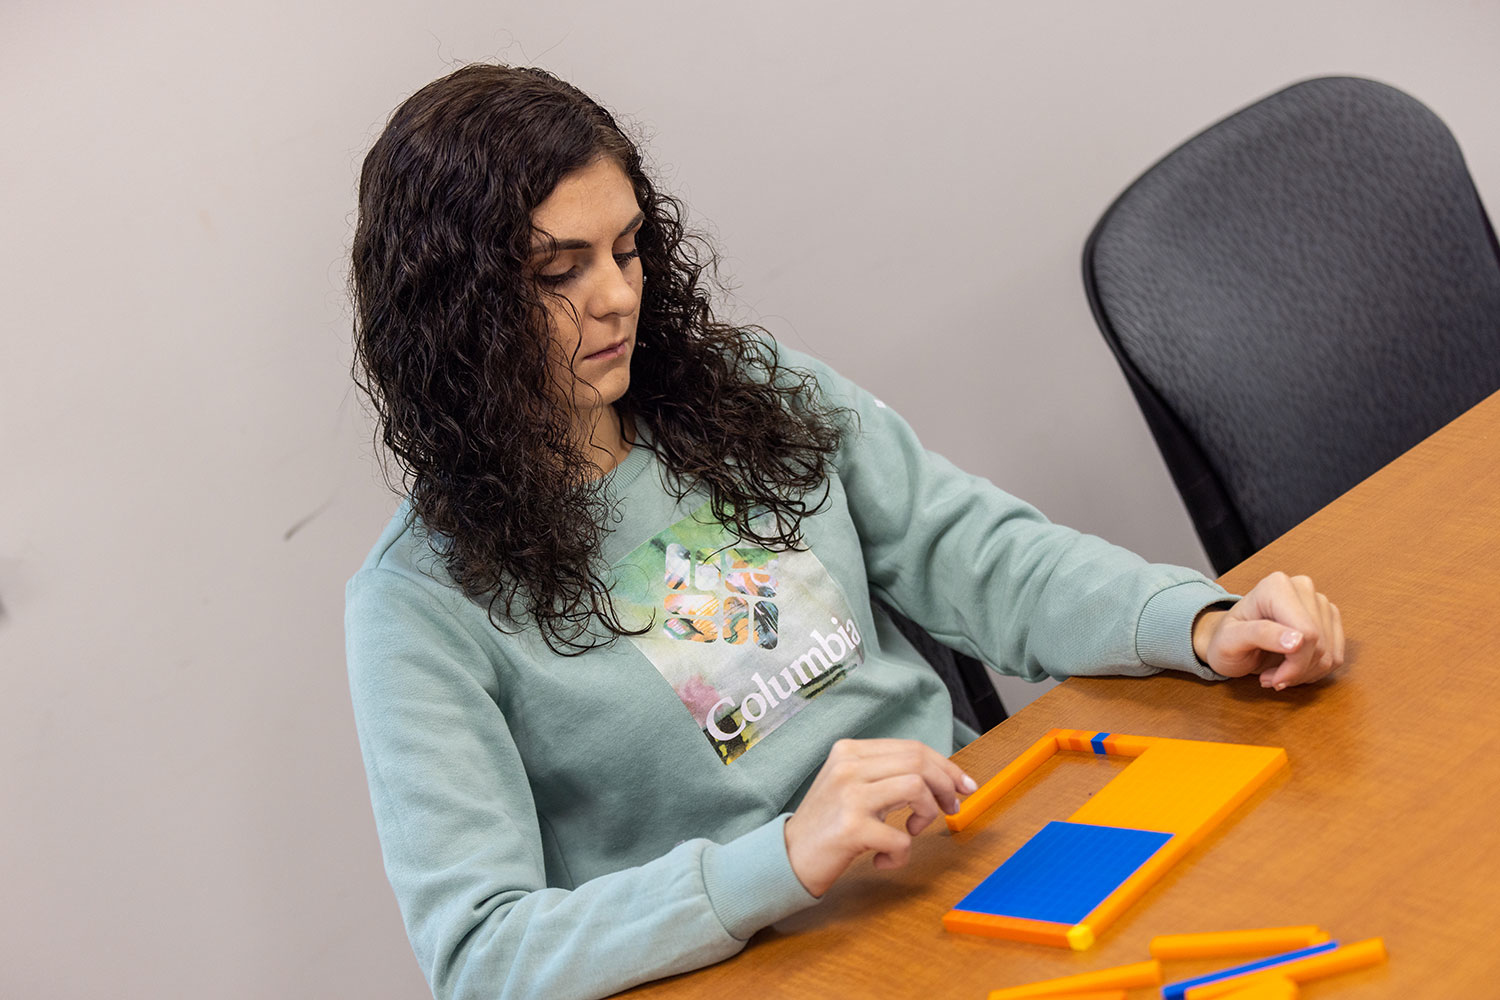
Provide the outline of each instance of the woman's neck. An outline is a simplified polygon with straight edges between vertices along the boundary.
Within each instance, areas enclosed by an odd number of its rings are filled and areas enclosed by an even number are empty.
[[[579,428],[579,438],[590,442],[584,451],[595,469],[589,471],[589,478],[600,478],[610,472],[626,458],[633,447],[634,435],[634,423],[628,415],[622,416],[613,405],[594,410],[590,424]]]

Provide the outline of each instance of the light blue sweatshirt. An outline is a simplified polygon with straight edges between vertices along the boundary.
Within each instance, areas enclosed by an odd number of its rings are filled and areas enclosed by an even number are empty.
[[[730,957],[757,930],[814,903],[788,865],[782,826],[838,738],[904,737],[951,753],[956,739],[949,695],[938,678],[870,602],[875,594],[953,647],[1028,679],[1182,670],[1213,679],[1191,650],[1190,627],[1197,612],[1227,595],[1193,570],[1147,564],[1129,552],[1046,521],[1036,510],[922,448],[908,425],[883,403],[811,358],[780,348],[783,358],[814,373],[827,400],[857,412],[835,461],[828,506],[803,522],[806,552],[771,552],[743,544],[708,517],[702,493],[677,501],[663,488],[661,467],[649,449],[637,446],[605,481],[619,513],[603,549],[617,608],[632,621],[653,623],[652,633],[570,658],[555,656],[532,631],[504,635],[454,585],[402,506],[347,588],[346,631],[352,697],[385,864],[417,957],[437,998],[596,997]]]

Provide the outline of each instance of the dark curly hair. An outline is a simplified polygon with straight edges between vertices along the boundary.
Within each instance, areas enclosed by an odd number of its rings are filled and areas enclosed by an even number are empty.
[[[645,218],[636,237],[645,276],[628,390],[615,410],[649,429],[650,441],[679,499],[697,487],[708,492],[714,515],[748,541],[773,549],[799,548],[801,519],[825,503],[828,473],[847,412],[822,402],[811,374],[780,364],[773,342],[759,329],[716,321],[708,295],[717,258],[706,241],[685,231],[681,203],[657,190],[643,170],[638,150],[607,111],[576,88],[539,69],[471,64],[420,89],[396,110],[363,163],[351,274],[356,352],[353,377],[376,409],[379,438],[399,465],[415,518],[454,580],[471,599],[487,602],[491,623],[505,632],[534,622],[551,649],[572,655],[632,633],[615,615],[598,558],[611,513],[599,482],[588,477],[587,443],[574,440],[570,413],[558,404],[544,310],[545,292],[534,281],[534,212],[564,177],[606,156],[623,167]]]

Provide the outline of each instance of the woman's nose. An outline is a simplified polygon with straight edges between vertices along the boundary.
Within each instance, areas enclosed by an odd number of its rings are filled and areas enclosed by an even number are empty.
[[[639,280],[635,272],[635,264],[622,269],[611,260],[609,268],[600,268],[601,277],[590,298],[591,312],[598,318],[634,312],[638,305],[640,296]]]

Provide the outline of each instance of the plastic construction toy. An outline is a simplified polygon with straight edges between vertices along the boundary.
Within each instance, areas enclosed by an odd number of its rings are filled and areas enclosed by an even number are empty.
[[[1257,972],[1274,970],[1280,977],[1286,978],[1286,966],[1306,958],[1335,951],[1339,944],[1332,940],[1323,943],[1212,973],[1191,979],[1169,984],[1162,988],[1163,1000],[1183,1000],[1192,989],[1251,975]]]
[[[988,1000],[1031,1000],[1035,998],[1056,998],[1087,996],[1092,992],[1118,991],[1137,987],[1159,985],[1164,981],[1160,961],[1150,960],[1143,962],[990,991]]]
[[[1222,1000],[1298,1000],[1299,988],[1296,983],[1284,977],[1269,977],[1236,989],[1231,992],[1222,994]]]
[[[970,796],[956,815],[946,817],[950,830],[962,830],[1059,750],[1132,757],[1132,762],[1065,822],[1050,822],[942,918],[946,930],[1080,949],[1090,948],[1097,935],[1223,819],[1288,762],[1281,748],[1054,729]]]
[[[1149,947],[1152,957],[1162,960],[1266,954],[1323,943],[1330,940],[1330,935],[1313,925],[1158,936],[1151,939]]]
[[[1185,991],[1185,1000],[1228,1000],[1253,988],[1278,987],[1284,981],[1299,984],[1384,963],[1388,957],[1382,938],[1372,938],[1329,950],[1327,944],[1304,950],[1303,957],[1294,957],[1298,954],[1279,956],[1268,968],[1266,962],[1252,964],[1262,968],[1238,967],[1195,980]],[[1173,984],[1163,988],[1164,997],[1174,987],[1184,984]]]

